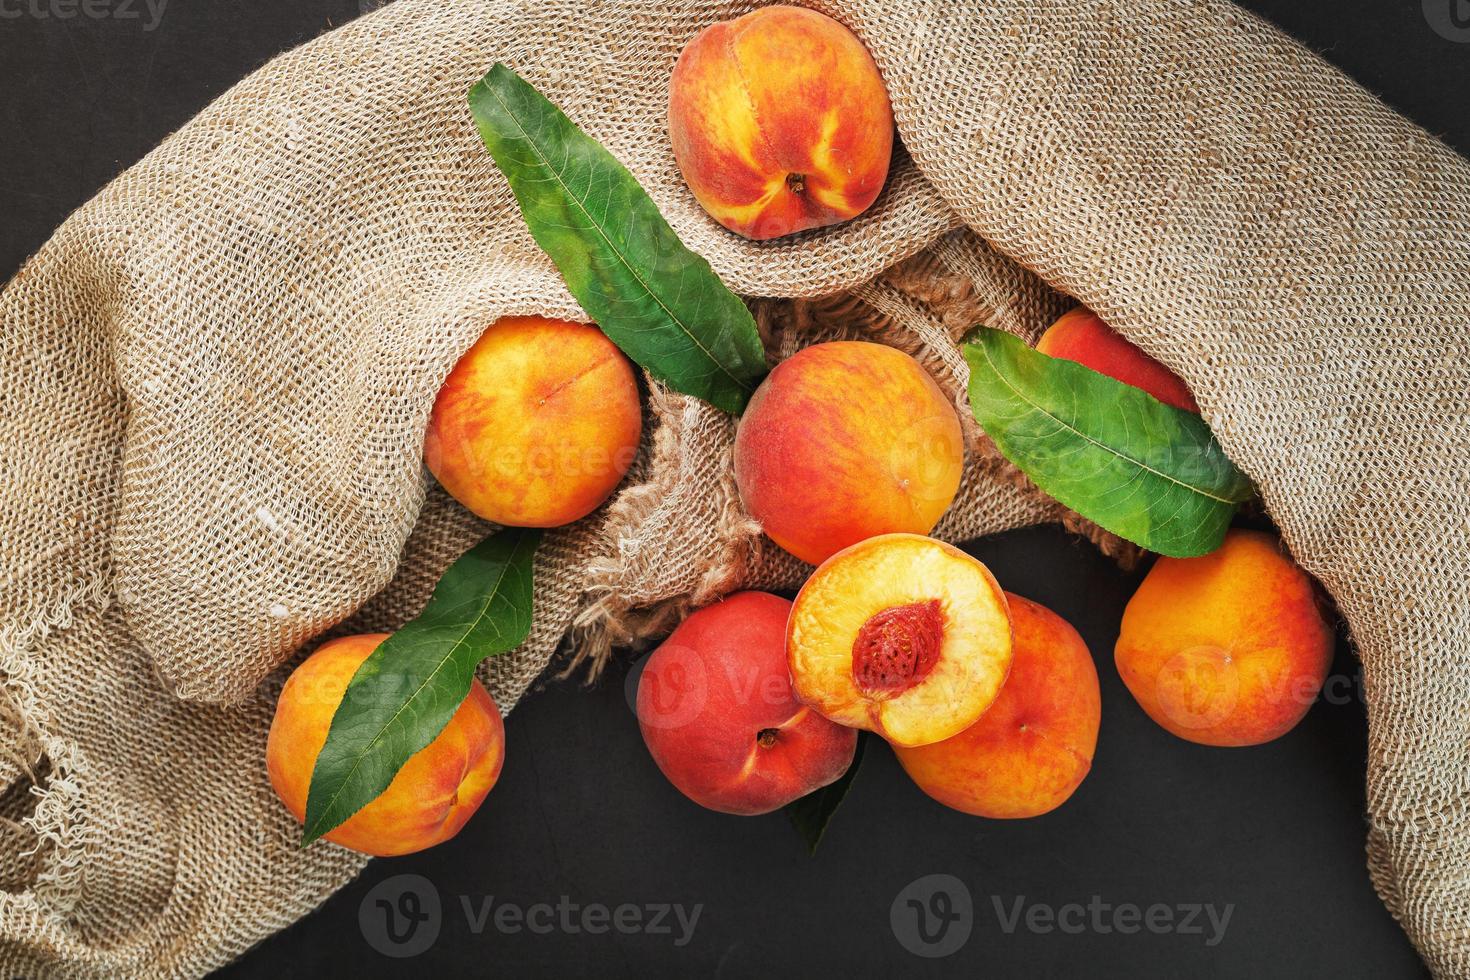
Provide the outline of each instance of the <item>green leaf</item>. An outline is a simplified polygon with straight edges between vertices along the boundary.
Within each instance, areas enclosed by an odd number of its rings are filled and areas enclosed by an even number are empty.
[[[829,822],[836,811],[846,797],[863,760],[869,735],[863,731],[858,737],[854,757],[849,769],[836,781],[787,805],[785,810],[790,820],[807,844],[810,854],[815,854]]]
[[[497,64],[472,90],[468,100],[486,147],[508,180],[532,234],[558,267],[571,293],[599,326],[630,358],[676,390],[699,397],[728,412],[740,413],[766,369],[762,345],[753,318],[743,302],[720,281],[707,262],[683,245],[634,177],[601,145],[581,131],[559,109],[505,65]]]
[[[514,649],[529,635],[532,619],[532,560],[542,534],[539,530],[511,529],[495,534],[467,552],[444,573],[422,613],[383,642],[357,669],[334,715],[310,782],[302,846],[333,830],[386,790],[403,765],[441,733],[470,691],[476,667],[485,657]]]
[[[1207,554],[1219,546],[1238,504],[1253,496],[1252,484],[1223,453],[1202,417],[1162,403],[1151,395],[1074,362],[1037,353],[1018,338],[1001,330],[981,327],[968,336],[963,349],[971,370],[969,397],[975,417],[1006,458],[1061,503],[1113,533],[1161,555],[1185,557]]]

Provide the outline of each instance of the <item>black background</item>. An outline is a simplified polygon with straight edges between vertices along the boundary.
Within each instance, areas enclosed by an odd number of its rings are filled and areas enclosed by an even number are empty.
[[[1193,747],[1158,730],[1130,700],[1109,656],[1122,609],[1137,580],[1059,530],[1041,529],[1006,535],[974,547],[1008,588],[1050,605],[1080,628],[1099,661],[1105,714],[1094,771],[1068,806],[1041,819],[1007,823],[965,817],[930,802],[905,778],[888,750],[877,743],[817,857],[809,857],[782,815],[741,819],[704,812],[673,791],[649,760],[626,702],[622,667],[595,689],[550,682],[508,720],[509,759],[499,786],[457,840],[421,855],[377,862],[318,912],[263,944],[221,975],[239,978],[491,974],[649,976],[953,975],[1014,976],[1421,976],[1423,967],[1372,892],[1363,863],[1365,722],[1354,660],[1341,648],[1330,690],[1298,729],[1272,745],[1244,751]],[[360,0],[173,0],[155,30],[146,32],[147,14],[135,21],[15,17],[0,19],[0,278],[6,280],[67,214],[239,78],[272,56],[359,14]],[[1275,21],[1462,152],[1469,151],[1470,44],[1456,44],[1431,30],[1418,0],[1254,0],[1245,4]],[[460,898],[512,903],[702,904],[694,939],[680,949],[669,935],[470,932]],[[1207,935],[1004,933],[991,903],[1029,903],[1232,904],[1224,940],[1207,947]],[[949,873],[965,881],[975,900],[975,929],[965,948],[946,960],[918,959],[895,941],[888,908],[905,884],[930,873]],[[404,872],[425,875],[443,898],[445,915],[437,944],[413,960],[389,960],[368,946],[358,926],[359,904],[373,885]],[[0,0],[12,12],[32,0]]]

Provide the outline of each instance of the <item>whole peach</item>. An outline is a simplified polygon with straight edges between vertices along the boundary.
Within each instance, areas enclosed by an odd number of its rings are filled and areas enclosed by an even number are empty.
[[[403,765],[386,791],[324,837],[350,849],[376,856],[396,856],[415,852],[455,837],[498,780],[504,759],[504,728],[496,705],[478,681],[440,735]],[[311,776],[337,708],[354,673],[389,634],[363,634],[336,639],[324,644],[292,672],[281,692],[267,742],[267,769],[274,791],[299,822],[304,818]]]
[[[850,219],[871,206],[885,182],[892,154],[893,122],[889,100],[877,67],[860,41],[836,20],[803,8],[775,4],[705,29],[686,46],[676,64],[670,84],[669,127],[676,161],[695,198],[718,223],[750,239],[769,239]]]
[[[894,746],[902,767],[925,793],[947,806],[971,814],[994,818],[1023,818],[1041,815],[1058,807],[1074,793],[1091,768],[1099,730],[1101,706],[1098,677],[1091,654],[1079,634],[1057,614],[1035,602],[1007,593],[1014,636],[1014,657],[1009,675],[995,701],[978,721],[963,732],[939,743],[909,748]]]
[[[1073,361],[1151,394],[1161,402],[1198,414],[1199,409],[1187,385],[1163,364],[1148,355],[1110,327],[1088,309],[1079,307],[1062,316],[1037,341],[1036,350],[1047,355]]]
[[[559,527],[585,517],[611,495],[633,462],[641,435],[642,419],[637,382],[630,362],[597,327],[536,317],[510,317],[494,322],[453,368],[437,398],[425,436],[425,461],[431,473],[453,497],[477,515],[504,526]]]
[[[1307,712],[1319,692],[1331,664],[1334,637],[1321,612],[1312,580],[1283,553],[1274,535],[1233,528],[1220,548],[1207,556],[1185,559],[1159,558],[1126,608],[1114,656],[1121,678],[1145,712],[1165,729],[1192,742],[1217,746],[1247,746],[1271,741],[1292,729]]]
[[[842,549],[874,535],[901,532],[928,534],[957,494],[963,467],[963,436],[955,408],[920,364],[907,354],[889,346],[845,340],[806,347],[777,366],[756,391],[740,421],[735,444],[734,465],[741,501],[773,541],[800,559],[816,565]]]
[[[856,746],[856,732],[832,723],[796,700],[787,671],[784,638],[790,602],[775,595],[743,591],[688,616],[647,661],[637,692],[637,712],[643,737],[657,765],[674,786],[699,805],[725,813],[751,816],[775,810],[836,780],[851,766]]]

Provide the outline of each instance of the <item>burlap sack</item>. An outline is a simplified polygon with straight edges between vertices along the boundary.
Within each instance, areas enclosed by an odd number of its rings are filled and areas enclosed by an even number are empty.
[[[475,136],[463,95],[494,60],[514,65],[634,170],[684,239],[755,304],[774,359],[816,338],[873,334],[918,353],[959,401],[965,370],[949,342],[977,319],[1032,336],[1075,296],[1185,376],[1228,452],[1255,480],[1294,554],[1336,597],[1363,658],[1370,712],[1369,863],[1378,890],[1433,968],[1446,976],[1470,971],[1470,746],[1463,734],[1470,707],[1470,506],[1466,503],[1470,167],[1275,29],[1216,0],[836,0],[818,5],[859,32],[882,67],[907,153],[876,208],[848,226],[775,244],[749,245],[715,227],[686,194],[669,153],[663,118],[666,79],[679,49],[703,25],[751,6],[717,2],[404,0],[279,59],[246,80],[77,213],[0,296],[0,672],[0,745],[0,969],[7,975],[199,975],[307,912],[359,870],[360,859],[325,843],[298,851],[295,828],[265,782],[262,745],[282,665],[323,630],[391,627],[418,609],[443,566],[488,529],[426,484],[419,456],[427,411],[446,371],[491,319],[511,313],[578,314]],[[728,465],[732,420],[653,385],[647,447],[627,488],[601,515],[551,536],[538,563],[538,627],[527,647],[484,672],[501,708],[510,709],[570,630],[583,659],[666,627],[677,610],[743,584],[793,584],[802,570],[763,542],[734,497]],[[986,453],[974,427],[963,497],[938,533],[956,539],[1064,516]]]

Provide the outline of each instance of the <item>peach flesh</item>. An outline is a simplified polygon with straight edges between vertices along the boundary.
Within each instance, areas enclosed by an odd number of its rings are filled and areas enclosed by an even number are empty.
[[[948,544],[916,534],[888,534],[862,541],[829,558],[808,580],[797,597],[787,625],[787,651],[796,697],[839,724],[872,730],[896,745],[922,745],[948,738],[973,724],[993,702],[1005,680],[1012,658],[1012,634],[1005,596],[982,562]]]

